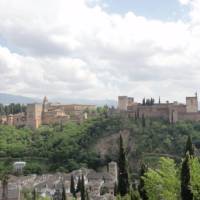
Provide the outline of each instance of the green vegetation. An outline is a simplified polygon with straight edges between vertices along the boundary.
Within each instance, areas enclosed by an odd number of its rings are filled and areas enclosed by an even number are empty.
[[[26,111],[26,107],[25,105],[10,103],[12,104],[6,105],[0,104],[0,115],[4,115],[15,114],[22,112],[25,112]]]
[[[164,121],[145,119],[145,127],[143,119],[128,119],[124,117],[120,117],[116,116],[110,117],[106,111],[106,109],[103,109],[98,112],[101,113],[98,117],[88,120],[81,124],[71,123],[66,124],[66,125],[43,126],[38,129],[33,131],[29,129],[23,128],[18,129],[10,126],[0,125],[0,171],[11,168],[14,161],[22,160],[27,161],[27,165],[24,171],[25,174],[34,173],[41,173],[54,171],[61,171],[65,172],[84,167],[97,168],[105,164],[111,160],[117,160],[117,151],[108,155],[103,160],[99,153],[95,151],[95,146],[101,138],[112,136],[124,130],[129,131],[128,142],[124,141],[127,146],[127,158],[131,163],[136,160],[142,160],[148,163],[149,166],[154,166],[156,167],[159,157],[164,156],[164,157],[168,156],[180,162],[185,150],[185,142],[189,134],[195,142],[200,141],[200,123],[185,122],[181,122],[171,125]],[[131,165],[135,169],[137,166]]]
[[[118,186],[115,187],[115,193],[118,194],[117,199],[144,200],[158,200],[162,199],[169,200],[187,199],[196,200],[200,199],[200,164],[199,159],[195,157],[195,152],[192,141],[199,145],[200,141],[200,123],[194,122],[180,122],[173,124],[160,120],[152,120],[142,117],[142,119],[136,118],[137,119],[115,116],[110,116],[106,109],[99,110],[100,115],[81,124],[69,123],[65,125],[43,126],[36,130],[32,130],[24,128],[18,128],[2,125],[0,127],[0,171],[10,172],[14,161],[22,160],[27,161],[27,165],[24,171],[25,174],[34,173],[40,174],[45,172],[60,171],[67,172],[82,167],[97,168],[104,165],[110,160],[114,160],[118,161],[119,169],[120,173]],[[96,151],[95,146],[100,139],[113,136],[117,134],[122,136],[117,139],[120,147],[115,152],[103,157]],[[75,193],[80,191],[83,199],[87,199],[88,194],[85,190],[83,181],[84,177],[79,177],[78,186],[76,192],[73,184],[73,176],[71,180],[72,184],[71,192],[75,197]],[[135,167],[137,161],[144,161],[139,174],[137,174],[139,166]],[[24,191],[24,196],[33,198],[36,194]],[[139,181],[139,187],[134,184],[135,176]],[[128,137],[125,133],[124,132],[128,133]],[[136,168],[137,170],[131,171]]]
[[[160,199],[167,200],[200,200],[200,161],[198,157],[196,157],[190,136],[189,135],[186,145],[186,149],[187,151],[181,163],[176,163],[173,159],[161,157],[159,160],[158,166],[155,168],[147,168],[146,166],[142,165],[140,176],[140,181],[139,185],[135,187],[133,180],[129,180],[129,184],[130,186],[126,193],[122,195],[118,193],[117,199],[121,200],[162,200]],[[121,156],[119,153],[119,159]]]

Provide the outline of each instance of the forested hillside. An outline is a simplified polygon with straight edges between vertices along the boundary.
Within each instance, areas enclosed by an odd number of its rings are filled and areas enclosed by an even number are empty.
[[[70,171],[85,166],[92,168],[97,168],[104,165],[110,160],[116,160],[118,146],[119,134],[123,135],[127,150],[128,158],[133,164],[133,170],[137,170],[138,166],[136,164],[143,160],[151,165],[155,164],[159,157],[164,156],[174,157],[178,162],[183,154],[188,134],[191,135],[194,142],[198,143],[200,140],[200,123],[184,122],[180,122],[176,124],[169,124],[163,121],[146,119],[140,120],[130,119],[119,117],[110,117],[106,114],[102,114],[98,117],[87,121],[80,125],[73,123],[69,123],[66,125],[57,125],[50,127],[44,126],[34,131],[25,128],[17,129],[13,127],[5,126],[0,126],[0,166],[1,170],[10,167],[13,161],[24,160],[28,163],[24,173],[40,173],[50,171]]]

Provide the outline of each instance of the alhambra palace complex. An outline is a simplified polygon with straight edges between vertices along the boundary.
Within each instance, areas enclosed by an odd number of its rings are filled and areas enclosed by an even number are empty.
[[[24,126],[29,127],[34,129],[39,127],[41,125],[45,125],[65,123],[72,121],[80,123],[85,120],[91,115],[91,111],[97,110],[95,105],[87,105],[73,104],[67,105],[55,104],[49,103],[47,97],[44,97],[43,103],[28,104],[27,107],[26,113],[20,113],[13,115],[4,116],[0,116],[0,124],[6,124],[16,126]],[[167,101],[166,103],[161,103],[160,101],[157,103],[143,104],[135,102],[134,98],[125,96],[118,96],[118,108],[114,110],[113,114],[124,114],[129,117],[137,117],[139,118],[143,116],[149,118],[160,118],[168,121],[172,123],[179,121],[200,121],[200,113],[198,110],[198,99],[197,94],[192,97],[186,97],[186,104],[175,102],[171,103]]]
[[[2,124],[6,124],[16,126],[25,126],[33,129],[37,128],[41,125],[59,124],[63,123],[64,124],[68,122],[68,121],[72,121],[80,123],[81,122],[88,118],[88,112],[96,109],[96,106],[92,105],[83,105],[73,104],[67,105],[55,104],[49,103],[47,97],[44,97],[43,103],[39,103],[29,104],[28,103],[26,113],[20,113],[13,115],[12,114],[7,116],[0,116],[0,123]]]
[[[134,101],[134,98],[125,96],[119,96],[118,99],[118,109],[119,111],[127,113],[129,117],[139,116],[137,117],[141,118],[143,114],[145,116],[143,117],[156,118],[160,118],[166,120],[167,120],[172,123],[174,123],[178,121],[200,121],[200,113],[198,110],[198,99],[197,94],[193,97],[186,97],[186,104],[179,103],[177,102],[169,103],[168,101],[165,103],[161,103],[161,102],[153,104],[150,103],[149,106],[147,103],[146,105],[138,103]]]

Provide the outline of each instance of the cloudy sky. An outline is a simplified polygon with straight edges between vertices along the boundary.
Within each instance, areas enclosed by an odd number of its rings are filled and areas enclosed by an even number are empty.
[[[185,95],[193,95],[196,91],[200,92],[200,0],[16,0],[0,0],[0,92],[36,97],[47,95],[51,98],[57,97],[62,98],[111,99],[116,99],[118,95],[130,95],[139,100],[145,96],[165,99],[184,101]]]

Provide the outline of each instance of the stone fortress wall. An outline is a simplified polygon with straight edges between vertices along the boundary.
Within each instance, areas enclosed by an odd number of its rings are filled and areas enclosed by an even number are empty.
[[[129,101],[130,97],[123,96],[119,96],[118,99],[118,109],[119,111],[128,113],[128,115],[132,117],[137,116],[141,118],[143,114],[145,117],[154,118],[160,118],[170,121],[168,122],[186,121],[184,120],[193,121],[200,121],[200,113],[198,110],[198,99],[197,94],[193,97],[186,97],[186,104],[178,103],[179,102],[168,103],[170,102],[162,103],[157,103],[150,105],[143,105],[143,104],[132,101],[131,102]]]
[[[89,111],[97,109],[95,105],[81,105],[75,104],[67,105],[55,104],[49,103],[47,97],[44,97],[43,103],[38,103],[28,104],[27,107],[26,113],[21,113],[13,115],[4,116],[0,116],[0,124],[6,124],[16,126],[26,126],[33,129],[37,128],[41,125],[59,124],[63,124],[69,122],[67,121],[81,122],[88,118],[88,115]]]

